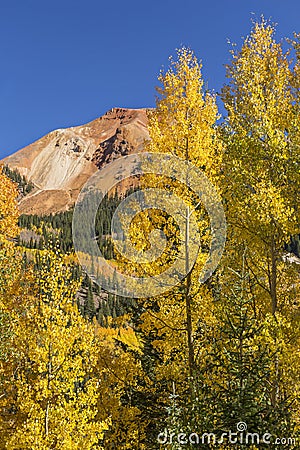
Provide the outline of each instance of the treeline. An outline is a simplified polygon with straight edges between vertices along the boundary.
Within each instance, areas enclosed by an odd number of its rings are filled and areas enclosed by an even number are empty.
[[[38,216],[39,215],[21,215],[19,219],[19,226],[23,229],[31,230],[34,229],[39,231],[39,239],[32,239],[28,241],[20,239],[19,242],[22,246],[29,248],[37,248],[42,249],[55,239],[63,252],[74,252],[72,232],[73,208],[70,210],[54,214]],[[124,197],[115,192],[113,195],[107,195],[102,199],[101,204],[97,212],[95,226],[95,231],[99,247],[103,255],[107,259],[113,258],[113,247],[110,240],[111,220],[116,209]],[[92,200],[97,205],[99,202],[99,195],[96,192]],[[125,195],[130,195],[133,190],[128,190]],[[82,226],[83,228],[87,225],[82,220]]]
[[[26,177],[25,176],[21,176],[18,170],[16,169],[10,169],[9,166],[5,165],[3,167],[3,173],[14,182],[17,184],[19,193],[23,196],[27,195],[28,194],[33,190],[35,186],[34,185],[31,181],[27,181]]]
[[[65,253],[74,251],[72,236],[72,221],[73,209],[53,215],[37,216],[39,215],[21,215],[19,219],[19,225],[22,229],[33,230],[37,230],[38,232],[36,240],[33,237],[29,240],[25,240],[20,237],[19,244],[25,247],[35,249],[41,249],[46,247],[51,242],[55,241],[59,244],[59,248]]]

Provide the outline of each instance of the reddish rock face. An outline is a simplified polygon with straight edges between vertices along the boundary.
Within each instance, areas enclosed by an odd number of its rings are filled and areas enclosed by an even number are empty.
[[[137,109],[113,108],[104,115],[87,124],[75,127],[55,130],[35,142],[4,159],[3,163],[8,165],[12,169],[16,169],[37,187],[32,192],[21,200],[20,207],[21,212],[27,214],[48,214],[66,210],[74,204],[81,188],[91,175],[117,158],[128,154],[143,151],[145,143],[149,138],[147,127],[147,109]]]

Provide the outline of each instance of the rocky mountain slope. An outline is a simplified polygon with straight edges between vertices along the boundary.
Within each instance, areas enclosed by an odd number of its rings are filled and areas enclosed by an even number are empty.
[[[27,214],[48,214],[66,210],[75,202],[80,190],[89,177],[96,171],[104,167],[118,157],[143,150],[145,141],[149,139],[147,128],[147,109],[135,109],[113,108],[101,117],[94,120],[84,125],[63,129],[56,129],[35,142],[4,159],[3,163],[7,165],[12,169],[16,169],[35,185],[35,189],[20,201],[20,212]]]

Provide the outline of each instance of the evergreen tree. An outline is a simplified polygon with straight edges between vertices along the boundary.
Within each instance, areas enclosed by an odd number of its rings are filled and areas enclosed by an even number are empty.
[[[84,316],[90,320],[91,321],[96,314],[96,310],[94,300],[92,288],[92,283],[90,280],[88,284],[86,296],[84,300]]]

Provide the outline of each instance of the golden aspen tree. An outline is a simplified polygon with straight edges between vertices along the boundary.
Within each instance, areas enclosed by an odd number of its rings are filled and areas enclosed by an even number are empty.
[[[289,195],[293,198],[293,202],[299,229],[300,227],[299,195],[299,182],[300,160],[300,138],[299,125],[298,123],[300,115],[300,34],[295,34],[293,42],[291,42],[296,53],[296,62],[293,69],[292,86],[295,97],[295,100],[293,106],[293,121],[289,125],[288,132],[290,145],[294,146],[294,155],[289,161],[289,163],[294,165],[290,172],[290,184],[293,188]],[[300,234],[295,238],[299,242]],[[297,248],[299,257],[300,247]]]
[[[203,92],[203,81],[201,71],[201,65],[191,50],[186,48],[180,48],[177,53],[177,60],[170,59],[170,68],[165,74],[161,73],[159,77],[162,87],[158,88],[159,97],[154,111],[149,113],[149,123],[148,127],[151,140],[147,148],[150,152],[168,153],[191,163],[202,170],[211,181],[215,180],[220,162],[220,155],[216,141],[216,131],[214,127],[218,116],[217,106],[213,95]],[[193,300],[198,292],[207,297],[206,289],[200,287],[196,276],[201,272],[197,264],[192,271],[188,273],[181,287],[170,294],[170,304],[167,308],[172,316],[172,303],[176,311],[175,315],[184,318],[185,325],[179,326],[180,334],[185,328],[188,352],[188,365],[191,378],[195,361],[195,352],[193,340],[193,319],[195,324],[199,318],[198,312],[193,311]],[[196,206],[187,186],[178,185],[174,180],[161,180],[155,176],[154,184],[159,186],[173,188],[178,195],[182,195],[186,204],[185,216],[187,229],[189,226],[189,217],[191,210]],[[207,244],[210,238],[207,219],[202,208],[198,214],[202,221],[199,225],[203,241]],[[179,314],[178,295],[184,295],[185,310]],[[185,258],[188,266],[189,253],[189,242],[184,243],[186,251]],[[163,303],[168,303],[167,294],[161,298]],[[146,183],[151,183],[151,177],[146,177]],[[199,260],[203,265],[203,255],[199,255]],[[171,320],[173,325],[177,322],[174,316]],[[188,232],[185,238],[188,239]]]
[[[199,361],[202,357],[204,336],[199,337],[199,328],[214,324],[212,294],[208,286],[199,284],[199,278],[204,262],[208,256],[208,248],[211,240],[208,217],[199,198],[189,187],[189,172],[185,181],[180,183],[173,175],[170,166],[170,176],[144,175],[140,183],[143,188],[158,188],[162,190],[169,190],[184,201],[184,207],[179,211],[182,215],[185,223],[185,241],[181,243],[174,218],[165,213],[158,196],[152,210],[144,211],[131,221],[131,237],[139,251],[147,250],[148,236],[154,228],[162,230],[167,238],[166,251],[161,259],[144,265],[140,268],[126,260],[127,273],[134,273],[138,276],[152,276],[163,270],[176,259],[176,247],[179,241],[185,250],[183,256],[187,269],[189,265],[189,238],[190,215],[193,210],[199,221],[198,226],[202,244],[202,250],[191,270],[186,270],[186,277],[177,285],[162,294],[138,302],[143,313],[139,319],[138,327],[143,333],[151,356],[144,354],[142,358],[142,364],[152,375],[145,375],[144,388],[144,395],[146,399],[153,398],[158,404],[159,408],[151,407],[152,418],[141,403],[141,416],[150,418],[148,426],[148,445],[156,440],[152,430],[164,423],[166,416],[166,409],[169,405],[169,394],[173,392],[174,383],[182,405],[191,411]],[[148,152],[172,155],[199,168],[212,183],[216,181],[220,165],[220,149],[217,141],[215,125],[218,115],[216,103],[214,96],[204,92],[201,65],[190,49],[184,48],[178,50],[176,60],[171,59],[170,69],[158,77],[163,86],[158,89],[159,96],[155,110],[150,112],[148,129],[151,139],[147,148]],[[158,422],[153,426],[154,419],[158,417]]]
[[[7,409],[8,393],[12,383],[15,368],[18,363],[19,353],[14,346],[13,340],[14,336],[13,331],[13,321],[24,312],[28,301],[32,295],[32,275],[31,271],[25,272],[22,267],[22,258],[19,249],[15,246],[14,241],[19,232],[18,223],[19,213],[17,205],[17,201],[18,193],[16,185],[5,175],[1,171],[0,176],[0,330],[1,334],[0,353],[0,432],[2,439],[0,443],[1,449],[5,445],[6,439],[13,425],[13,423],[7,415]],[[13,406],[8,403],[9,407]]]
[[[283,408],[286,402],[293,404],[295,417],[298,413],[295,399],[298,395],[297,368],[299,364],[299,354],[296,350],[299,344],[299,318],[295,306],[299,293],[299,280],[296,267],[285,260],[285,245],[288,244],[291,236],[299,233],[299,202],[297,194],[300,183],[299,160],[300,156],[299,149],[295,136],[299,135],[299,115],[295,113],[295,99],[292,87],[293,76],[289,54],[284,52],[281,45],[274,40],[274,27],[263,20],[254,24],[251,34],[245,40],[240,51],[232,51],[233,61],[227,68],[228,83],[223,90],[222,97],[228,113],[227,121],[222,130],[226,149],[223,160],[222,194],[226,201],[228,228],[228,241],[225,264],[235,269],[240,265],[242,255],[246,254],[246,267],[253,281],[253,293],[256,297],[255,315],[268,322],[270,333],[268,344],[275,356],[272,372],[266,383],[270,385],[270,399],[274,409]]]
[[[107,329],[96,325],[95,335],[99,341],[99,348],[97,370],[98,375],[101,380],[101,387],[98,394],[98,414],[99,420],[103,420],[109,415],[111,424],[109,430],[105,433],[103,446],[106,450],[117,448],[121,450],[136,448],[142,450],[148,448],[145,442],[146,438],[144,432],[145,424],[140,418],[140,411],[135,399],[140,389],[139,382],[144,375],[141,369],[141,365],[136,355],[141,352],[141,344],[138,340],[134,330],[128,325],[129,317],[126,315],[109,322]]]
[[[18,276],[20,272],[20,266],[19,261],[15,254],[14,246],[11,240],[17,236],[19,230],[17,224],[18,219],[17,200],[18,193],[16,186],[8,177],[3,174],[1,169],[0,176],[0,327],[2,339],[0,346],[0,361],[1,367],[0,372],[0,376],[3,369],[4,360],[8,360],[10,351],[9,345],[11,333],[10,326],[10,319],[6,304],[6,300],[16,291],[18,283]],[[0,400],[4,394],[0,390]],[[1,387],[1,378],[0,385]]]
[[[226,199],[228,207],[228,219],[234,231],[234,237],[237,247],[239,242],[246,243],[248,250],[248,261],[253,275],[269,299],[270,309],[274,314],[285,306],[286,301],[284,292],[280,292],[280,268],[285,266],[282,258],[284,246],[299,229],[295,208],[295,198],[293,194],[299,187],[299,171],[295,170],[299,161],[299,151],[290,139],[289,133],[299,120],[294,114],[293,105],[294,98],[291,88],[292,74],[288,55],[283,52],[281,44],[276,43],[273,36],[275,29],[264,21],[255,24],[250,35],[245,41],[240,52],[234,53],[232,64],[228,66],[227,74],[230,81],[223,91],[223,100],[228,113],[228,119],[226,155],[224,162],[223,194]]]
[[[19,231],[18,224],[17,224],[19,215],[17,207],[17,196],[18,194],[16,186],[7,176],[0,172],[0,276],[0,308],[3,308],[4,297],[13,287],[17,278],[19,262],[15,257],[15,251],[12,239],[16,237]]]
[[[0,176],[0,240],[1,244],[4,240],[11,239],[16,237],[19,231],[17,223],[18,221],[19,214],[17,206],[17,201],[18,193],[17,189],[16,184],[11,181],[7,176],[3,174],[1,169]]]
[[[100,444],[103,431],[106,427],[104,423],[96,421],[97,407],[97,392],[99,388],[99,381],[93,375],[93,369],[98,358],[93,326],[82,317],[77,308],[74,298],[79,286],[77,282],[73,281],[71,271],[56,250],[43,250],[41,254],[42,269],[37,273],[37,296],[13,322],[13,343],[19,357],[6,401],[7,410],[12,424],[11,434],[7,439],[5,448],[14,449],[80,449],[88,449]]]
[[[9,293],[14,287],[17,281],[20,270],[20,262],[15,250],[13,240],[19,234],[18,220],[19,214],[17,206],[17,199],[18,193],[16,185],[5,175],[0,171],[0,276],[0,308],[3,308],[4,297],[9,297]]]

